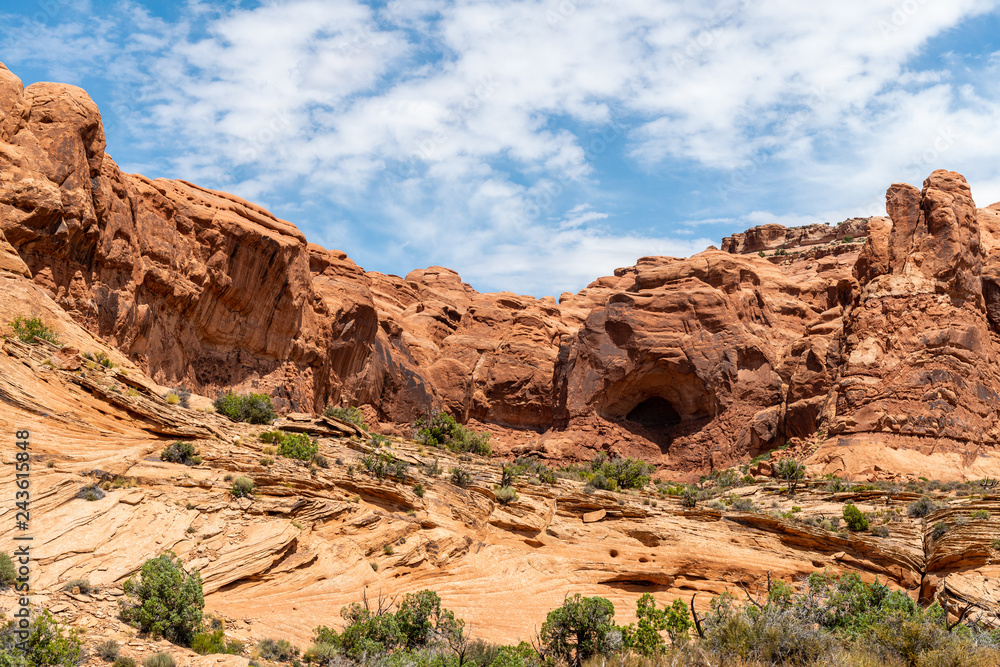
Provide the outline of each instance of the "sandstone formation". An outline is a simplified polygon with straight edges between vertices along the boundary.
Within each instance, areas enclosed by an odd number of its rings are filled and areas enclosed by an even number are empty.
[[[434,266],[402,277],[364,271],[341,252],[309,244],[299,230],[250,202],[188,183],[123,174],[107,154],[99,110],[82,89],[44,82],[27,87],[0,65],[0,269],[45,288],[62,310],[164,387],[185,386],[209,398],[228,389],[268,392],[282,411],[320,412],[327,404],[368,405],[386,431],[408,436],[412,419],[434,408],[493,431],[495,448],[501,455],[535,454],[551,460],[586,460],[599,451],[644,457],[667,473],[695,475],[739,462],[817,430],[837,434],[840,445],[957,451],[966,463],[996,444],[995,406],[1000,388],[995,345],[1000,318],[1000,265],[993,252],[1000,243],[1000,208],[976,209],[967,184],[957,173],[934,172],[921,190],[898,183],[887,191],[887,216],[796,228],[765,225],[725,239],[722,250],[710,249],[689,258],[646,257],[557,300],[504,293],[479,294],[451,270]]]

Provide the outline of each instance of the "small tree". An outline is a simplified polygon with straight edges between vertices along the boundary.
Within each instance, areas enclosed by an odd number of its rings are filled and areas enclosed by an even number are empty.
[[[405,637],[407,648],[412,648],[426,644],[435,635],[446,637],[460,627],[452,612],[441,607],[440,597],[432,590],[423,590],[416,593],[408,594],[400,604],[396,613],[397,626]]]
[[[580,667],[583,661],[603,650],[609,633],[614,627],[614,608],[611,602],[601,597],[582,598],[580,594],[565,598],[562,606],[548,613],[540,633],[540,640],[546,654],[559,658],[576,667]]]
[[[789,495],[794,495],[796,489],[798,485],[805,476],[805,465],[790,458],[783,458],[776,464],[774,476],[788,483],[787,484]]]
[[[137,600],[137,604],[122,603],[121,618],[126,622],[137,626],[154,637],[162,636],[170,641],[183,645],[189,645],[201,625],[204,602],[200,572],[187,573],[173,552],[168,552],[160,556],[148,560],[142,565],[139,581],[129,578],[123,585],[124,592]]]
[[[36,338],[47,341],[54,344],[58,344],[58,336],[55,331],[44,323],[40,317],[26,318],[19,316],[9,323],[12,328],[16,337],[25,343],[32,344],[36,343]]]

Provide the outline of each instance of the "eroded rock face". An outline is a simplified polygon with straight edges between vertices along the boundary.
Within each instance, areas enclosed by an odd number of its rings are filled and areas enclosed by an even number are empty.
[[[710,249],[691,258],[648,257],[557,300],[505,293],[479,294],[452,270],[434,266],[403,277],[363,271],[342,252],[310,244],[295,226],[244,200],[188,183],[123,174],[107,154],[99,111],[84,91],[71,86],[39,83],[24,89],[16,76],[0,66],[0,272],[32,277],[78,322],[110,342],[163,386],[185,385],[207,396],[227,389],[269,392],[281,410],[318,411],[330,403],[367,404],[395,432],[432,407],[499,429],[495,447],[500,454],[536,454],[554,459],[587,459],[598,451],[641,456],[667,469],[692,473],[727,466],[823,427],[844,438],[910,438],[905,446],[968,448],[997,442],[995,419],[1000,381],[995,340],[1000,330],[1000,206],[976,210],[967,182],[958,174],[937,170],[920,189],[897,183],[887,191],[887,216],[790,229],[770,224],[727,238],[722,250]]]
[[[851,441],[860,438],[877,439],[883,434],[898,434],[913,447],[929,449],[953,447],[973,455],[980,446],[997,444],[996,410],[1000,405],[1000,364],[984,295],[993,287],[982,274],[984,255],[977,212],[965,179],[957,173],[938,170],[927,179],[921,192],[909,185],[895,184],[887,192],[887,208],[892,220],[892,233],[871,235],[865,255],[890,260],[870,263],[871,269],[858,275],[863,281],[857,302],[845,322],[843,363],[832,396],[836,403],[830,422],[832,431]]]

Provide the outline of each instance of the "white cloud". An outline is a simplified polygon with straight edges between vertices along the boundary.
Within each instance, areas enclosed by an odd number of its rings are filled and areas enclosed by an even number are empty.
[[[995,0],[802,2],[795,0],[670,1],[526,0],[398,0],[378,9],[356,0],[268,0],[253,9],[225,9],[190,1],[179,23],[168,24],[127,3],[118,23],[93,38],[79,21],[40,30],[54,63],[92,67],[117,48],[116,69],[147,144],[169,142],[178,149],[162,166],[164,172],[257,199],[284,201],[287,210],[332,209],[331,222],[345,239],[322,232],[324,220],[297,220],[312,236],[360,258],[391,258],[401,274],[416,265],[447,263],[479,286],[548,291],[572,287],[660,248],[669,255],[702,250],[709,240],[677,240],[707,225],[806,222],[876,212],[886,186],[894,180],[920,180],[934,168],[955,164],[996,194],[1000,173],[990,154],[1000,137],[995,121],[1000,90],[988,75],[974,87],[956,80],[955,70],[969,66],[956,55],[921,70],[912,64],[932,38],[999,5]],[[631,192],[610,195],[606,155],[622,156],[648,184],[665,163],[718,176],[702,188],[715,195],[718,210],[707,211],[700,223],[668,220],[655,232],[636,232],[627,220]],[[773,203],[778,211],[733,211],[747,201]],[[979,71],[995,76],[997,54],[982,54]],[[46,58],[21,40],[19,58]]]

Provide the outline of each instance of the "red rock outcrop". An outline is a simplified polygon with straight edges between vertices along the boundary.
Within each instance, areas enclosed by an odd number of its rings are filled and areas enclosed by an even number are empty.
[[[770,224],[727,238],[722,247],[687,258],[648,257],[557,300],[505,293],[479,294],[450,269],[433,267],[401,277],[363,271],[342,252],[311,245],[295,226],[244,200],[187,183],[122,173],[107,154],[99,110],[82,89],[47,82],[26,87],[0,65],[0,271],[29,277],[80,324],[108,341],[163,386],[185,385],[207,396],[226,389],[265,391],[285,410],[318,411],[330,403],[368,404],[380,420],[401,426],[434,406],[491,427],[500,454],[535,453],[555,459],[589,458],[596,450],[643,456],[667,469],[692,473],[730,464],[823,428],[850,444],[862,441],[920,448],[951,447],[964,452],[996,444],[1000,337],[1000,206],[977,210],[961,175],[935,171],[921,190],[897,183],[887,191],[888,216],[788,229]]]

